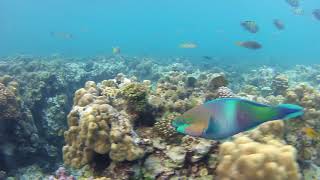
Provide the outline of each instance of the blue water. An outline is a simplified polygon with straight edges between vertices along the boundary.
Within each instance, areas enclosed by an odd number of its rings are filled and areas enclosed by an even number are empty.
[[[119,45],[123,54],[143,56],[209,56],[232,59],[237,63],[247,60],[262,62],[272,60],[276,62],[288,62],[295,61],[300,63],[315,62],[320,62],[320,23],[312,15],[312,10],[320,7],[320,0],[305,0],[300,3],[305,12],[303,16],[294,15],[290,6],[283,0],[179,0],[163,0],[159,1],[145,0],[72,0],[56,0],[52,1],[36,0],[0,0],[0,55],[11,55],[20,53],[38,55],[48,55],[56,53],[69,56],[81,56],[106,55],[111,53],[111,47]],[[254,40],[258,41],[263,45],[262,49],[255,51],[235,46],[236,41]],[[244,30],[239,24],[244,20],[255,20],[261,29],[257,34],[252,34]],[[49,32],[65,32],[73,34],[73,39],[64,39],[51,36]],[[271,22],[276,18],[281,19],[286,25],[285,31],[278,31]],[[194,42],[199,46],[195,49],[181,49],[177,46],[184,42]]]

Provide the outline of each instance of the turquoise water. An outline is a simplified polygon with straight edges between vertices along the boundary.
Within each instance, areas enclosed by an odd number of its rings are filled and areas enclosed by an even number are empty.
[[[41,55],[60,54],[70,56],[110,55],[112,46],[120,46],[123,54],[145,56],[211,56],[221,58],[233,59],[237,64],[245,60],[266,62],[264,61],[285,62],[296,61],[302,63],[319,62],[320,42],[320,22],[312,16],[312,10],[320,7],[320,0],[305,0],[301,2],[301,7],[304,11],[304,15],[298,16],[293,14],[292,7],[287,4],[285,0],[228,0],[224,1],[210,0],[188,0],[180,1],[164,0],[158,1],[142,0],[136,1],[122,0],[64,1],[60,0],[50,1],[30,0],[26,1],[8,0],[0,0],[0,55],[25,54]],[[236,41],[255,40],[263,45],[262,49],[255,51],[235,46]],[[246,31],[240,26],[240,22],[246,20],[255,20],[261,29],[258,33],[252,34]],[[73,39],[67,39],[51,36],[49,32],[63,32],[72,34]],[[272,22],[274,18],[281,19],[285,24],[285,30],[280,31],[275,28]],[[191,42],[196,43],[198,47],[194,49],[181,49],[178,45],[184,42]]]
[[[316,9],[320,9],[320,0],[300,0],[303,15],[294,15],[293,8],[284,0],[118,0],[0,0],[0,180],[7,178],[11,180],[57,179],[67,175],[88,179],[107,177],[111,179],[194,179],[221,179],[225,176],[238,176],[238,170],[261,177],[264,173],[267,180],[274,179],[266,176],[290,177],[286,174],[297,174],[296,178],[284,178],[284,180],[298,180],[301,175],[303,180],[320,179],[320,98],[320,22],[311,13]],[[268,105],[295,104],[304,108],[304,116],[277,125],[265,126],[255,133],[248,132],[219,142],[214,138],[211,142],[197,137],[185,136],[172,126],[174,119],[196,106],[214,99],[227,97],[237,97]],[[224,164],[231,156],[221,151],[220,145],[226,141],[236,144],[235,138],[247,136],[253,141],[248,143],[253,149],[264,148],[243,158],[235,152],[242,152],[240,144],[228,149],[232,150],[232,164],[228,170]],[[202,134],[208,130],[204,125],[201,113],[199,127],[195,119],[191,121],[197,126],[188,126],[192,135]],[[275,173],[253,169],[242,170],[236,166],[257,164],[266,161],[258,167],[274,169],[273,164],[277,162]],[[254,34],[247,31],[239,24],[244,21],[255,21],[260,31]],[[245,41],[258,41],[263,47],[256,50],[240,47],[237,43]],[[240,113],[239,122],[250,124],[247,112]],[[273,23],[276,18],[285,24],[285,30],[278,30]],[[272,163],[267,159],[270,149],[265,144],[275,147]],[[196,48],[180,48],[188,42]],[[113,54],[113,47],[119,47],[122,52]],[[226,128],[234,129],[235,125]],[[280,165],[285,160],[285,165]]]

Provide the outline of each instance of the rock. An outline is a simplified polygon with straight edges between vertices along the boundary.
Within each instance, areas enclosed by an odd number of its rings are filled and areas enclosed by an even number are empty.
[[[144,165],[144,177],[147,178],[155,179],[156,177],[162,173],[169,171],[171,171],[172,170],[168,168],[164,166],[163,167],[162,160],[160,158],[155,155],[151,155],[145,160]]]
[[[287,76],[286,75],[282,75],[280,74],[273,78],[271,87],[273,91],[274,95],[284,95],[286,92],[289,86],[289,81]]]
[[[192,155],[191,160],[192,162],[196,162],[200,160],[206,155],[207,155],[209,151],[212,146],[211,142],[208,140],[203,139],[203,141],[201,138],[200,142],[193,147],[192,146],[193,156]]]
[[[229,85],[228,84],[228,82],[224,74],[220,73],[215,73],[217,74],[213,74],[210,81],[209,80],[208,88],[212,91],[213,91],[219,88],[220,87]]]
[[[166,144],[164,142],[160,142],[163,140],[159,137],[157,138],[155,138],[152,140],[153,146],[154,147],[158,149],[163,150],[166,148]]]
[[[182,147],[178,146],[175,146],[168,148],[166,152],[165,153],[172,161],[178,165],[183,165],[185,161],[186,155],[186,149]]]
[[[209,155],[208,164],[209,168],[214,169],[217,167],[219,159],[218,154],[211,154]]]
[[[304,179],[308,180],[315,179],[318,177],[320,177],[320,167],[317,166],[313,164],[309,164],[311,165],[307,168],[303,170]]]

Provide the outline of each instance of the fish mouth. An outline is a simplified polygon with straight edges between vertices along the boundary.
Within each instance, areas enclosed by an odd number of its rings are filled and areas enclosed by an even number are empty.
[[[295,112],[293,112],[287,115],[284,119],[287,119],[296,118],[304,115],[305,110],[302,108],[300,109]]]
[[[180,133],[183,133],[184,135],[186,128],[190,126],[190,124],[186,124],[183,120],[176,119],[171,122],[171,127],[176,131]]]

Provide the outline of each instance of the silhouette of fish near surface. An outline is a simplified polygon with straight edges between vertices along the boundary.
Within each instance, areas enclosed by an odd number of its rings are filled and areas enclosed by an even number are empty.
[[[275,19],[273,22],[274,26],[279,30],[283,30],[285,27],[284,23],[280,20],[279,19]]]
[[[262,45],[259,43],[255,41],[242,41],[234,43],[238,46],[243,47],[249,49],[256,50],[262,48]]]
[[[172,121],[172,125],[176,130],[178,132],[189,135],[203,138],[219,140],[227,138],[244,131],[246,131],[259,125],[265,122],[276,120],[284,120],[302,116],[304,112],[302,107],[292,104],[281,104],[277,106],[271,106],[250,101],[238,98],[222,98],[220,99],[213,100],[189,110],[179,117]]]
[[[312,14],[313,14],[313,15],[316,19],[320,21],[320,9],[315,9]]]
[[[298,0],[286,0],[286,1],[290,6],[295,7],[299,7],[300,5],[300,1]]]
[[[251,33],[257,33],[259,30],[259,28],[256,22],[254,21],[244,21],[239,24],[246,30]]]

